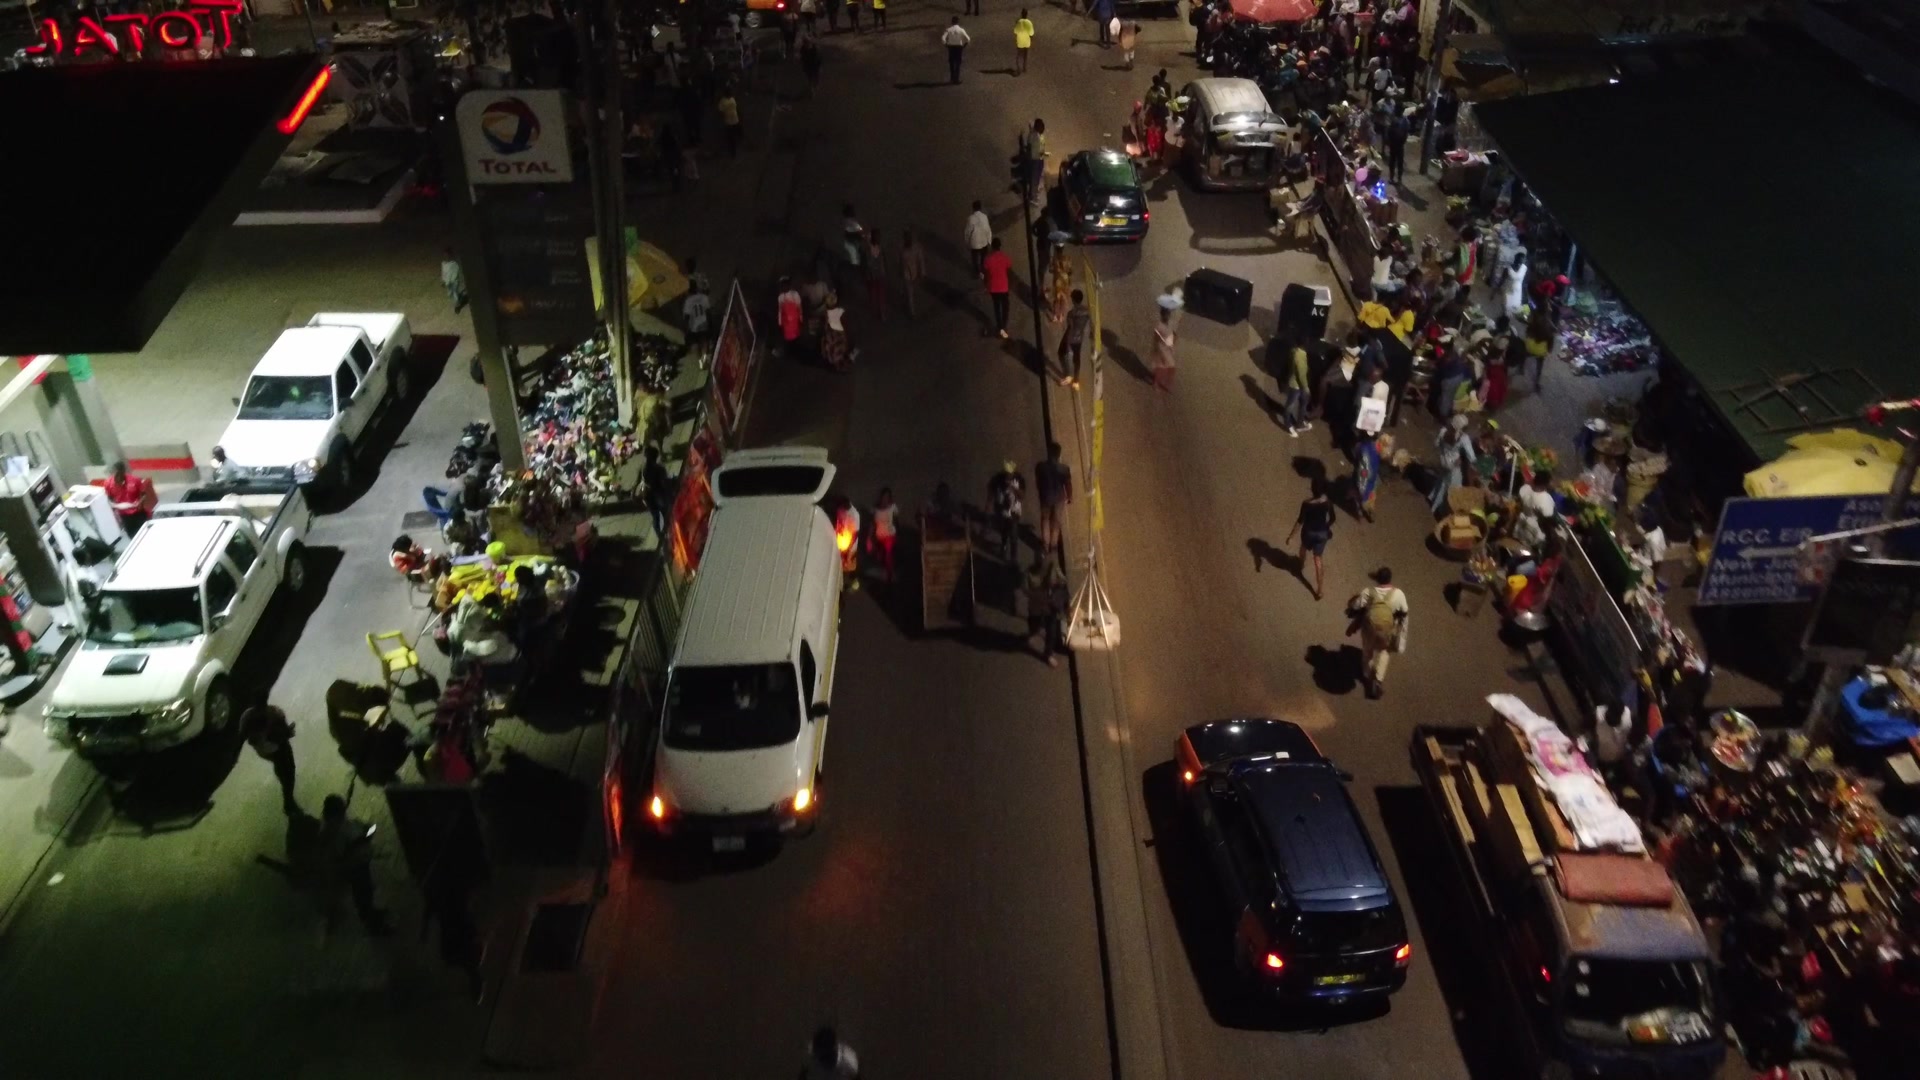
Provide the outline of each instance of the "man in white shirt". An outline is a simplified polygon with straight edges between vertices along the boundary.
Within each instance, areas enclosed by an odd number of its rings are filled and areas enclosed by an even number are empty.
[[[972,211],[966,220],[963,232],[963,240],[969,252],[973,271],[978,276],[984,277],[984,261],[992,240],[993,232],[990,220],[984,212],[982,203],[977,200],[972,203]]]
[[[947,50],[951,84],[959,84],[964,49],[970,42],[970,36],[960,24],[960,16],[953,16],[950,25],[942,32],[941,39]]]

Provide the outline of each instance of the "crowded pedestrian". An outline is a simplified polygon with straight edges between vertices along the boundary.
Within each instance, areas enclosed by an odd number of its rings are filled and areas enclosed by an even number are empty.
[[[1358,405],[1360,350],[1357,345],[1350,342],[1344,346],[1338,359],[1322,376],[1318,387],[1319,413],[1327,425],[1334,445],[1343,450],[1350,446]]]
[[[802,40],[800,48],[800,61],[807,85],[807,91],[809,98],[818,89],[822,65],[822,54],[817,42],[810,29],[808,35]]]
[[[372,853],[371,847],[372,827],[347,817],[347,802],[342,796],[336,794],[325,797],[318,841],[329,883],[334,887],[345,885],[361,923],[371,934],[384,935],[391,932],[386,913],[375,902],[371,865]],[[334,922],[337,894],[329,890],[326,922],[330,930]]]
[[[1062,371],[1060,385],[1079,390],[1083,361],[1092,344],[1092,316],[1082,289],[1073,289],[1070,294],[1071,305],[1065,317],[1065,326],[1057,349]]]
[[[654,526],[660,547],[664,551],[668,537],[668,530],[673,499],[673,483],[656,446],[649,445],[644,448],[642,478],[644,490],[644,503]]]
[[[846,312],[836,291],[827,295],[823,315],[820,345],[821,357],[832,370],[843,373],[850,370],[858,352],[851,347],[846,321]]]
[[[1159,391],[1170,392],[1173,387],[1176,365],[1175,351],[1177,342],[1174,320],[1175,309],[1161,307],[1159,320],[1154,327],[1154,343],[1152,353],[1151,375],[1153,386]]]
[[[1052,557],[1059,550],[1062,537],[1063,517],[1073,498],[1072,470],[1062,460],[1062,448],[1059,443],[1049,441],[1047,449],[1047,457],[1036,464],[1035,473],[1036,496],[1040,505],[1040,546],[1035,558],[1035,569],[1046,559]]]
[[[295,761],[291,743],[295,730],[282,709],[269,705],[249,707],[241,717],[241,730],[246,741],[259,757],[270,763],[280,789],[284,813],[290,817],[299,811],[295,794]]]
[[[1015,76],[1023,75],[1027,69],[1029,56],[1035,31],[1034,25],[1030,19],[1027,9],[1023,8],[1013,25],[1013,33],[1016,52],[1014,71]]]
[[[965,48],[970,42],[970,35],[961,25],[960,16],[953,16],[949,26],[941,33],[941,40],[946,49],[948,62],[950,84],[959,84]]]
[[[703,289],[695,287],[690,289],[682,301],[683,323],[688,343],[695,345],[703,344],[707,340],[711,307],[711,300]]]
[[[1029,636],[1040,638],[1039,653],[1049,667],[1058,667],[1061,655],[1067,652],[1065,621],[1068,617],[1071,603],[1064,572],[1052,558],[1045,558],[1027,578],[1027,608]]]
[[[1282,420],[1290,437],[1312,430],[1312,424],[1308,417],[1312,401],[1312,385],[1310,373],[1310,360],[1303,335],[1290,331],[1282,338],[1280,350],[1285,369],[1282,381]]]
[[[1049,236],[1048,278],[1045,294],[1047,318],[1056,323],[1065,320],[1072,301],[1072,262],[1066,246],[1071,236],[1062,230],[1054,230]]]
[[[732,88],[724,89],[716,105],[718,111],[723,123],[723,128],[728,142],[729,156],[737,156],[744,139],[744,126],[742,122],[739,105]]]
[[[828,30],[829,34],[838,33],[841,4],[841,0],[819,0],[824,10],[828,24]]]
[[[804,324],[804,305],[802,297],[790,278],[783,276],[779,281],[780,290],[776,297],[776,321],[781,334],[783,352],[790,353],[796,350]]]
[[[850,28],[857,34],[861,32],[860,15],[862,0],[844,0],[845,6],[845,13],[849,21]]]
[[[886,318],[887,294],[887,273],[886,260],[879,229],[867,232],[864,267],[868,299],[877,319],[884,322]]]
[[[1504,276],[1500,282],[1500,317],[1510,323],[1519,323],[1527,319],[1526,281],[1528,274],[1527,256],[1523,250],[1513,254],[1511,261],[1504,269]]]
[[[815,35],[820,0],[799,0],[798,8],[799,18],[804,29],[805,34],[809,39]]]
[[[1115,29],[1113,25],[1116,18],[1116,0],[1093,0],[1090,10],[1091,15],[1098,27],[1098,42],[1101,48],[1106,49],[1112,47]]]
[[[1139,22],[1127,22],[1122,28],[1119,34],[1119,45],[1122,51],[1125,69],[1129,71],[1133,70],[1137,46],[1141,28]]]
[[[1352,453],[1353,471],[1351,486],[1354,513],[1366,521],[1373,522],[1379,482],[1382,467],[1381,440],[1377,434],[1369,434],[1356,440]]]
[[[1405,650],[1409,606],[1405,592],[1392,585],[1393,576],[1390,567],[1382,566],[1371,575],[1374,584],[1361,591],[1349,602],[1347,613],[1352,620],[1349,633],[1358,633],[1361,641],[1362,661],[1362,679],[1368,699],[1378,699],[1384,694],[1384,682],[1392,653]]]
[[[868,246],[865,227],[858,221],[853,204],[849,203],[843,207],[842,238],[843,252],[848,269],[857,277],[862,267]]]
[[[963,241],[968,251],[972,270],[975,275],[985,279],[984,262],[993,238],[993,231],[990,220],[984,211],[982,202],[977,200],[972,203],[972,209],[963,226]]]
[[[1004,462],[1002,469],[991,478],[988,484],[988,504],[999,533],[998,553],[1003,562],[1013,564],[1017,553],[1021,518],[1023,513],[1024,481],[1015,462],[1011,460]]]
[[[1532,387],[1536,393],[1541,388],[1546,360],[1552,352],[1558,332],[1553,301],[1549,298],[1540,298],[1533,303],[1529,314],[1525,337],[1525,349],[1533,364]]]
[[[1395,108],[1385,128],[1385,136],[1387,156],[1387,171],[1391,182],[1397,186],[1403,185],[1407,143],[1411,135],[1410,120],[1403,109]]]
[[[910,317],[917,317],[917,294],[926,275],[925,252],[912,229],[904,229],[900,253],[900,264],[905,305]]]
[[[1024,164],[1028,198],[1036,208],[1043,205],[1045,197],[1045,177],[1047,157],[1046,126],[1043,119],[1036,118],[1022,136],[1021,151]]]
[[[851,1047],[841,1041],[832,1027],[824,1026],[816,1030],[810,1044],[801,1080],[858,1080],[860,1074],[857,1056]]]
[[[872,511],[870,550],[877,555],[882,567],[885,584],[892,585],[895,579],[895,548],[898,531],[898,514],[899,510],[890,487],[882,487]]]
[[[127,462],[123,460],[115,463],[103,489],[127,536],[132,537],[149,518],[158,501],[151,480],[131,473]]]
[[[982,14],[981,4],[981,0],[964,0],[963,13],[964,15],[978,16]]]
[[[1003,339],[1009,338],[1008,325],[1010,310],[1010,277],[1012,265],[1011,259],[1002,248],[1001,240],[997,236],[990,239],[990,248],[983,261],[983,273],[992,309],[993,323],[992,331]]]
[[[1436,516],[1447,511],[1449,491],[1464,484],[1464,470],[1476,453],[1468,431],[1469,421],[1464,414],[1456,414],[1450,418],[1437,435],[1438,465],[1430,498],[1430,508]]]
[[[468,302],[468,290],[460,264],[451,248],[443,249],[443,257],[440,264],[440,278],[443,288],[447,292],[454,313],[459,314]]]
[[[1300,539],[1298,575],[1306,582],[1305,572],[1310,560],[1313,571],[1312,590],[1316,602],[1324,597],[1324,553],[1331,538],[1336,516],[1335,509],[1329,494],[1329,486],[1324,476],[1315,474],[1311,479],[1309,497],[1301,503],[1294,525],[1283,542],[1290,545],[1297,534]]]
[[[887,0],[871,0],[873,23],[876,30],[886,29],[887,25]]]

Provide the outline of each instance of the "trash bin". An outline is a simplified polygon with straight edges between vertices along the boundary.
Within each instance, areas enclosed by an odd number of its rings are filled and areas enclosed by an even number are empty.
[[[1325,337],[1333,301],[1331,289],[1325,286],[1311,286],[1294,282],[1283,291],[1277,314],[1279,327],[1317,339]]]
[[[1246,319],[1250,313],[1251,285],[1249,281],[1207,268],[1202,268],[1191,273],[1186,281],[1184,295],[1185,305],[1188,310],[1230,325]]]

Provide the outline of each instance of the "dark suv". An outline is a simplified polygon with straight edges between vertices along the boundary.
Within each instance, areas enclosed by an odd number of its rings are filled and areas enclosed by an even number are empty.
[[[1344,786],[1349,777],[1321,754],[1309,736],[1295,723],[1270,719],[1237,719],[1190,726],[1177,741],[1177,778],[1235,920],[1234,956],[1237,970],[1259,989],[1286,999],[1337,1002],[1388,995],[1403,987],[1412,950],[1403,916],[1374,847]]]
[[[1076,152],[1066,160],[1058,171],[1059,205],[1070,233],[1082,241],[1138,241],[1145,237],[1151,216],[1135,165],[1125,154],[1109,149]]]

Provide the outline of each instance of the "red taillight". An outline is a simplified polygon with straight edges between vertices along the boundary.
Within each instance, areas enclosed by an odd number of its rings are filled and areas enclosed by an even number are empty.
[[[843,553],[848,551],[853,547],[854,532],[848,528],[842,528],[836,531],[836,545],[838,550]]]
[[[1150,221],[1150,211],[1144,209],[1141,215],[1143,222]]]
[[[1404,965],[1410,961],[1411,953],[1411,943],[1401,945],[1394,953],[1394,960],[1396,964]]]
[[[1276,971],[1282,970],[1285,965],[1283,958],[1276,953],[1268,952],[1265,957],[1265,964],[1268,969]]]
[[[656,821],[665,819],[666,814],[666,805],[662,797],[654,794],[649,803],[649,813]]]
[[[1539,968],[1539,974],[1542,982],[1551,983],[1551,975],[1548,968],[1544,965]]]

